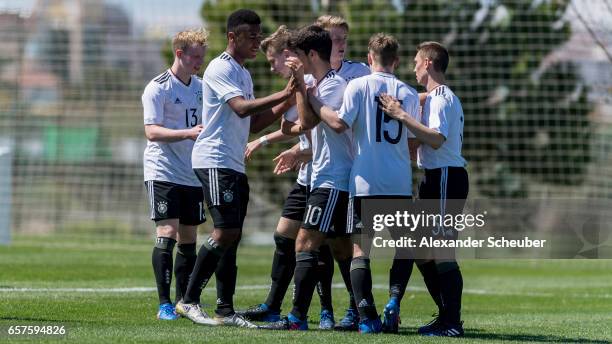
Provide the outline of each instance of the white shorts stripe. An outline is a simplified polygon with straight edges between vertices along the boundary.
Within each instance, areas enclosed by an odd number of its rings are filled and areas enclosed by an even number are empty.
[[[328,232],[329,228],[333,215],[335,207],[336,202],[338,197],[339,191],[335,189],[331,189],[327,204],[325,209],[323,218],[319,229],[323,232]]]
[[[347,215],[347,222],[346,220],[347,226],[347,233],[352,233],[353,231],[354,210],[353,207],[354,197],[350,197],[348,202]]]
[[[147,184],[149,196],[150,208],[150,215],[151,219],[154,219],[155,218],[154,195],[154,182],[152,181],[148,181]]]

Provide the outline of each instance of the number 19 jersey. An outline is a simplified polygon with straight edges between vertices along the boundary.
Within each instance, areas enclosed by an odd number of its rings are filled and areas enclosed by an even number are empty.
[[[348,85],[345,92],[342,106],[337,114],[353,131],[353,137],[355,156],[349,180],[349,191],[351,196],[395,195],[410,196],[412,192],[412,181],[410,159],[407,141],[409,137],[414,137],[401,122],[392,118],[383,112],[379,106],[379,95],[385,93],[395,97],[401,102],[404,111],[416,118],[418,114],[419,103],[417,91],[399,80],[392,74],[380,72],[376,72],[351,81]]]

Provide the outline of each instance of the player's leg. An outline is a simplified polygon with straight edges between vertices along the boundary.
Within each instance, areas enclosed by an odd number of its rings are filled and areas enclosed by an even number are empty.
[[[382,324],[377,312],[372,292],[372,277],[370,265],[369,252],[370,247],[369,238],[365,240],[359,235],[353,235],[354,239],[353,244],[353,256],[351,266],[351,280],[360,318],[359,329],[359,333],[378,333],[382,331]]]
[[[413,253],[410,248],[402,247],[395,247],[395,253],[389,273],[389,299],[383,311],[383,332],[388,333],[398,333],[400,321],[400,306],[413,270],[414,260]],[[402,231],[390,230],[390,236],[395,240],[401,239]],[[398,203],[407,200],[405,210],[409,209],[412,205],[411,197],[403,199],[397,199]],[[413,213],[416,211],[410,211]]]
[[[198,225],[206,221],[204,210],[204,199],[201,187],[184,186],[181,199],[180,220],[178,231],[177,248],[174,271],[176,279],[176,301],[181,300],[186,291],[189,278],[195,264],[196,256],[197,229]]]
[[[196,252],[197,230],[197,226],[182,225],[179,225],[177,244],[177,250],[175,260],[174,272],[176,280],[176,297],[175,299],[177,302],[181,300],[186,291],[189,278],[195,264],[197,254]]]
[[[282,303],[289,285],[293,277],[295,266],[295,240],[304,216],[308,195],[308,187],[300,184],[296,182],[288,194],[283,207],[282,213],[274,233],[275,250],[274,252],[271,270],[271,286],[265,302],[251,307],[242,314],[250,320],[273,322],[280,320],[280,313]]]
[[[326,241],[319,247],[319,260],[317,268],[317,275],[319,279],[316,286],[317,293],[319,297],[321,307],[320,316],[319,329],[326,330],[330,330],[334,329],[335,325],[332,297],[332,286],[334,270],[334,260],[331,247]]]
[[[165,320],[176,320],[178,317],[174,310],[170,296],[170,290],[172,277],[173,259],[173,249],[176,243],[179,224],[179,214],[178,210],[180,207],[178,196],[177,185],[172,183],[153,181],[147,181],[145,184],[147,188],[150,204],[150,216],[156,225],[156,238],[154,247],[152,251],[152,265],[157,287],[159,300],[159,310],[157,315],[158,319]]]
[[[441,325],[438,329],[430,333],[430,335],[443,336],[463,336],[463,330],[461,316],[461,302],[463,286],[463,278],[458,264],[454,256],[454,249],[438,252],[434,251],[434,255],[440,288],[440,293],[443,306],[443,312],[440,317]],[[462,213],[469,190],[468,175],[464,168],[451,167],[441,168],[441,206],[445,214],[449,214],[453,216]],[[457,238],[458,232],[453,228],[445,228],[444,237],[453,239]]]
[[[359,319],[359,315],[353,292],[350,275],[350,269],[352,257],[352,242],[350,242],[350,237],[340,237],[331,239],[332,240],[333,254],[336,261],[348,294],[349,304],[345,314],[335,327],[336,330],[347,331],[354,331],[358,330]],[[342,243],[333,243],[338,240],[349,240],[348,250],[346,244]]]
[[[182,302],[177,305],[177,312],[197,323],[210,324],[210,322],[249,327],[255,326],[236,316],[233,312],[233,306],[231,302],[234,290],[231,283],[235,284],[235,269],[223,276],[227,294],[223,294],[225,298],[223,306],[227,305],[232,314],[222,314],[214,320],[209,318],[199,309],[200,297],[202,291],[206,286],[212,275],[217,269],[219,262],[226,253],[234,254],[241,235],[241,229],[244,217],[248,200],[248,184],[245,192],[246,176],[235,171],[224,169],[195,169],[196,174],[203,185],[204,195],[213,221],[214,229],[209,237],[199,249],[194,268],[192,273]],[[235,258],[227,256],[226,266],[235,266]],[[247,200],[244,198],[246,192]]]
[[[296,265],[294,275],[295,288],[293,302],[293,308],[287,317],[278,322],[264,327],[268,329],[281,330],[307,330],[307,314],[318,279],[317,270],[319,259],[319,249],[331,228],[340,190],[325,188],[315,188],[310,194],[303,222],[296,239]]]

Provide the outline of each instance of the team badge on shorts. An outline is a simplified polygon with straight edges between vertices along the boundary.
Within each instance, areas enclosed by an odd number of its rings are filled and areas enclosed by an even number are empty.
[[[167,212],[168,208],[167,202],[165,201],[159,201],[157,204],[157,209],[158,213],[163,215],[164,214]]]
[[[233,200],[233,194],[231,190],[227,190],[223,191],[223,198],[226,203],[231,203]]]

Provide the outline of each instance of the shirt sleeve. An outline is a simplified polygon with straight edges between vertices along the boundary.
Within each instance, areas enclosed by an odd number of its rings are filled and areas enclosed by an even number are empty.
[[[360,108],[362,97],[358,87],[356,87],[357,82],[352,82],[348,84],[344,93],[342,106],[340,108],[338,112],[338,117],[346,123],[349,128],[352,126],[356,119]]]
[[[344,92],[346,87],[346,81],[339,79],[335,79],[331,81],[324,84],[319,88],[318,97],[321,102],[325,105],[331,108],[336,112],[342,105]]]
[[[448,128],[449,126],[446,112],[448,105],[446,101],[443,97],[435,97],[431,99],[429,106],[429,128],[433,129],[442,135],[446,138],[448,137]]]
[[[164,96],[162,88],[151,82],[145,89],[142,96],[142,101],[144,117],[144,125],[155,124],[163,124],[164,118]]]
[[[221,101],[226,102],[235,97],[240,96],[245,97],[244,93],[239,83],[240,82],[232,69],[231,65],[229,63],[220,63],[217,61],[213,68],[207,68],[203,81],[207,83],[210,88]]]
[[[291,122],[297,122],[299,118],[298,113],[297,106],[294,105],[283,115],[284,119]]]

